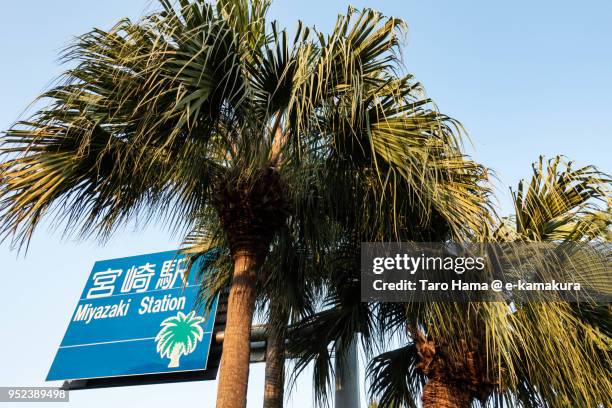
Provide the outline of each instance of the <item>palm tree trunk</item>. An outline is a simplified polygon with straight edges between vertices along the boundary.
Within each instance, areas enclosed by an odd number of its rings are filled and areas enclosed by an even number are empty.
[[[228,302],[227,319],[221,359],[216,408],[246,408],[250,352],[250,332],[255,302],[256,271],[260,264],[259,258],[253,253],[241,250],[234,253],[234,270]]]
[[[438,376],[429,379],[423,390],[422,403],[423,408],[469,408],[471,405],[471,397],[468,391],[461,387],[444,380]]]
[[[287,324],[287,315],[281,306],[272,299],[270,303],[270,310],[268,326],[265,373],[264,408],[282,408],[284,397],[284,374],[285,352],[285,332],[282,328]]]

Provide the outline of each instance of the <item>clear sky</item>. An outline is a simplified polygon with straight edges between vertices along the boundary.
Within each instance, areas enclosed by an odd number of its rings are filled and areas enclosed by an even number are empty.
[[[378,0],[352,2],[357,7],[369,6],[406,20],[409,26],[404,55],[407,67],[422,83],[443,112],[460,120],[469,131],[474,146],[469,148],[477,160],[496,170],[499,202],[502,214],[511,211],[508,188],[530,174],[530,164],[541,155],[563,154],[581,164],[596,164],[602,171],[611,172],[612,124],[612,4],[606,0],[562,1],[554,0],[501,2],[440,0],[436,1]],[[9,248],[6,243],[0,245],[1,275],[0,303],[2,364],[0,370],[0,386],[30,386],[42,384],[83,286],[95,260],[174,249],[180,240],[153,225],[143,230],[133,227],[120,231],[105,247],[93,242],[78,243],[62,240],[59,232],[47,223],[38,231],[25,258]],[[150,4],[149,0],[25,0],[3,2],[0,14],[0,130],[6,129],[19,117],[27,105],[62,69],[57,60],[58,53],[73,37],[93,27],[109,28],[120,17],[138,17]],[[70,407],[142,406],[157,407],[197,405],[203,407],[214,407],[216,382],[196,382],[73,392]],[[270,14],[284,26],[293,27],[298,18],[326,32],[332,26],[337,13],[345,11],[348,3],[343,0],[276,0]],[[249,392],[249,407],[262,406],[263,365],[252,365]],[[304,408],[312,406],[310,378],[302,378],[287,406]]]

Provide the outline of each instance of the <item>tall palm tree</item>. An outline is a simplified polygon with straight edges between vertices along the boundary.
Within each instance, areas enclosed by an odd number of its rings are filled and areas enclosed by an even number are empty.
[[[269,254],[261,268],[257,287],[258,311],[267,323],[266,358],[264,399],[263,404],[264,408],[283,407],[285,391],[285,365],[287,326],[289,322],[298,320],[312,313],[317,294],[312,292],[320,286],[317,282],[322,277],[318,268],[319,264],[316,260],[321,254],[301,246],[289,232],[289,228],[282,228],[277,239],[273,241]],[[208,263],[198,263],[200,269],[196,272],[205,278],[201,285],[200,299],[209,303],[211,298],[210,294],[223,293],[231,284],[231,263],[228,254],[219,253],[219,257]],[[215,239],[207,233],[209,229],[202,225],[189,234],[184,249],[193,264],[209,251],[214,242],[220,243],[221,237]]]
[[[612,397],[612,383],[609,376],[611,358],[610,353],[612,312],[609,303],[527,302],[515,298],[512,312],[505,303],[473,305],[467,308],[448,309],[448,318],[426,326],[422,317],[410,306],[407,311],[408,330],[407,345],[381,354],[372,360],[368,369],[372,384],[371,393],[379,398],[379,407],[417,406],[420,398],[424,407],[468,407],[473,405],[538,407],[601,406]],[[515,216],[503,222],[495,233],[498,241],[546,242],[561,245],[570,241],[594,244],[608,241],[612,222],[610,208],[601,209],[609,201],[612,184],[609,177],[590,166],[575,169],[557,156],[546,164],[541,160],[534,165],[534,174],[529,183],[521,182],[514,196]],[[583,269],[592,274],[601,264],[590,261]],[[605,275],[604,288],[610,294],[609,275]],[[603,246],[608,262],[605,266],[609,274],[609,248]]]
[[[284,227],[309,248],[325,247],[336,229],[366,240],[396,239],[417,235],[420,224],[459,235],[485,233],[487,225],[485,171],[461,155],[458,123],[438,112],[400,62],[399,38],[405,23],[370,10],[348,10],[329,35],[299,26],[292,41],[275,23],[267,23],[268,0],[218,0],[214,6],[202,0],[160,0],[161,8],[137,21],[122,19],[110,30],[95,29],[79,37],[63,56],[72,66],[55,86],[41,96],[48,105],[7,131],[2,140],[0,211],[3,236],[26,246],[40,220],[47,216],[65,222],[66,232],[106,239],[125,222],[163,222],[183,234],[204,224],[210,244],[220,249],[220,264],[228,266],[231,280],[217,400],[217,407],[245,407],[249,361],[249,335],[259,278],[269,254]]]

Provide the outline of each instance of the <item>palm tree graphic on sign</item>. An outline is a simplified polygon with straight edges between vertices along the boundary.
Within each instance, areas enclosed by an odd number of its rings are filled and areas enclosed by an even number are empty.
[[[170,358],[170,362],[167,368],[174,368],[179,367],[179,361],[181,356],[191,354],[195,349],[198,342],[202,340],[203,334],[203,330],[200,325],[205,319],[197,315],[193,311],[186,315],[179,311],[177,315],[164,319],[160,325],[162,328],[155,338],[157,345],[157,351],[163,359],[165,357]]]

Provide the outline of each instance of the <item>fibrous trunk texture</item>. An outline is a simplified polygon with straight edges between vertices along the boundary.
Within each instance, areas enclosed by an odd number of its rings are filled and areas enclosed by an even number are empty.
[[[423,390],[423,396],[422,398],[423,408],[469,408],[471,405],[471,398],[469,392],[464,388],[448,382],[441,378],[435,377],[429,379]]]
[[[257,257],[247,252],[239,252],[234,254],[234,272],[228,301],[227,318],[221,361],[217,397],[217,408],[245,408],[247,392],[250,358],[250,333],[255,301],[256,270],[259,262]]]
[[[494,389],[500,386],[495,375],[491,375],[492,369],[487,365],[486,350],[481,342],[477,341],[468,342],[464,340],[457,341],[454,352],[446,343],[426,337],[422,332],[418,331],[413,334],[417,348],[420,362],[417,367],[427,376],[428,381],[424,388],[422,400],[424,408],[434,407],[449,408],[469,408],[473,400],[485,401]]]
[[[285,332],[284,328],[287,322],[287,315],[280,304],[272,300],[270,305],[267,340],[265,378],[264,401],[263,408],[282,408],[284,397],[284,374],[285,352]]]
[[[216,208],[223,228],[226,233],[232,253],[239,251],[249,251],[258,256],[264,258],[267,254],[271,240],[280,227],[284,224],[287,212],[286,192],[279,173],[275,167],[268,167],[249,176],[236,177],[219,180],[215,188],[214,204]]]

